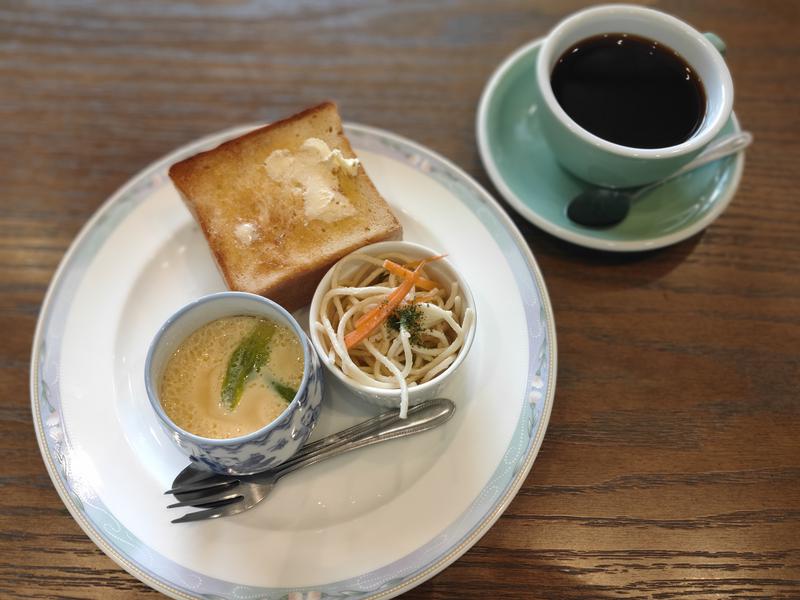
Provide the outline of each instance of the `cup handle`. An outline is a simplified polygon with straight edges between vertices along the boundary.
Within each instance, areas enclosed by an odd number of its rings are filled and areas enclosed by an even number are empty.
[[[716,34],[712,32],[706,32],[702,35],[708,39],[721,55],[725,56],[727,47],[724,41]]]

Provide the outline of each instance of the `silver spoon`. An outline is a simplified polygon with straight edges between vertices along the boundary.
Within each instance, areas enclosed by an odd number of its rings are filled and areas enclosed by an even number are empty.
[[[694,159],[677,171],[665,178],[642,187],[617,189],[597,187],[589,188],[573,198],[567,208],[567,216],[574,222],[587,227],[609,227],[623,221],[626,217],[633,202],[657,187],[677,177],[708,163],[743,150],[752,143],[753,137],[749,132],[743,131],[720,138],[712,143]]]
[[[194,507],[204,509],[181,516],[171,522],[176,523],[197,521],[233,515],[248,510],[263,500],[281,477],[298,469],[358,448],[430,430],[448,421],[455,411],[455,404],[447,399],[440,398],[426,401],[409,408],[407,419],[400,419],[398,410],[391,410],[366,421],[305,446],[293,457],[269,471],[245,476],[235,476],[214,474],[196,465],[187,466],[176,478],[171,489],[164,493],[174,495],[179,501],[166,508]]]

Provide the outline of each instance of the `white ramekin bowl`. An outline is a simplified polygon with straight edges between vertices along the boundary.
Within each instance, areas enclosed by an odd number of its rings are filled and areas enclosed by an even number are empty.
[[[320,282],[313,297],[310,308],[310,340],[320,359],[330,374],[358,399],[385,408],[396,408],[400,406],[400,390],[367,386],[356,381],[347,375],[330,359],[321,338],[322,334],[316,324],[321,301],[330,288],[333,269],[332,267]],[[451,379],[463,362],[471,347],[474,337],[477,319],[473,317],[473,323],[467,334],[455,360],[450,366],[427,382],[408,387],[409,405],[412,406],[426,400],[439,396],[446,382]],[[362,248],[353,253],[381,256],[394,253],[401,253],[415,259],[435,256],[441,253],[415,243],[400,241],[376,243]],[[464,309],[471,308],[474,317],[477,317],[474,298],[468,284],[446,258],[435,261],[426,266],[426,270],[439,280],[446,281],[457,281],[464,304]]]

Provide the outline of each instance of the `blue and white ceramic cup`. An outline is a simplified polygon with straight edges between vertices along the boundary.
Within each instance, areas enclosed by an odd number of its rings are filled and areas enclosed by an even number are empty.
[[[215,472],[231,474],[250,474],[273,467],[287,460],[305,443],[317,421],[323,397],[323,378],[320,363],[307,337],[295,319],[284,309],[274,302],[263,297],[243,292],[222,292],[205,296],[181,308],[159,329],[149,348],[145,366],[145,383],[150,402],[163,428],[169,436],[190,459],[202,463]],[[241,315],[268,318],[294,331],[302,343],[304,359],[303,379],[295,397],[278,418],[256,431],[239,437],[224,439],[205,438],[191,433],[177,426],[165,413],[159,399],[159,382],[167,361],[182,341],[199,328],[212,321],[222,318]]]
[[[539,96],[537,111],[545,138],[560,164],[578,177],[593,184],[610,187],[629,187],[642,185],[667,177],[689,162],[719,134],[731,115],[733,103],[733,83],[722,54],[725,45],[715,34],[702,34],[677,18],[655,10],[634,6],[614,4],[594,7],[577,12],[559,23],[546,37],[538,54],[535,74]],[[705,116],[700,128],[687,140],[673,147],[645,149],[623,146],[598,137],[576,123],[559,104],[551,87],[551,74],[554,66],[564,52],[581,40],[604,33],[628,33],[657,41],[675,50],[690,64],[703,82],[707,101]]]

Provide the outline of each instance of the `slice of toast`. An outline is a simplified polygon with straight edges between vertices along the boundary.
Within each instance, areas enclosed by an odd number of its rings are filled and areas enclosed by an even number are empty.
[[[355,155],[344,133],[336,105],[326,102],[227,142],[212,150],[198,154],[172,166],[169,175],[203,231],[219,268],[230,289],[264,295],[292,311],[309,303],[320,279],[337,260],[362,246],[383,240],[398,239],[402,236],[401,226],[361,166],[354,175],[338,171],[336,177],[338,190],[350,204],[344,217],[318,218],[308,208],[300,187],[270,177],[264,161],[276,151],[298,152],[308,138],[321,139],[332,149],[338,149],[345,159],[353,159]]]

